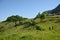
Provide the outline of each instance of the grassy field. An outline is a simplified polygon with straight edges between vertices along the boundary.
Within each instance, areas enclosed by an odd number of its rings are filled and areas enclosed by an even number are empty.
[[[37,25],[43,30],[35,30],[37,29],[33,27],[35,26],[29,26],[28,28],[24,28],[24,25],[20,25],[16,27],[12,27],[13,23],[12,22],[8,22],[0,23],[0,27],[3,26],[5,30],[6,31],[0,32],[0,40],[60,40],[60,15],[59,17],[55,16],[50,16],[52,17],[47,17],[42,21],[38,18],[34,20],[37,24],[35,25]],[[8,26],[9,26],[9,27],[8,28]],[[9,28],[11,29],[8,29]]]

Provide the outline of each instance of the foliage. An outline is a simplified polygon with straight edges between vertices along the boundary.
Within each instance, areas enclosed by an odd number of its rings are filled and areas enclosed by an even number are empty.
[[[35,18],[34,19],[34,20],[41,17],[40,11]]]
[[[9,17],[8,17],[6,21],[10,21],[8,22],[12,21],[11,22],[19,21],[23,20],[23,18],[17,15],[15,17],[14,15]]]
[[[35,20],[30,20],[32,21],[28,21],[24,23],[25,27],[23,28],[27,28],[31,26],[35,26],[36,25],[34,21]]]
[[[45,12],[41,14],[40,15],[40,11],[38,14],[34,19],[40,18],[41,20],[45,19],[47,14]]]
[[[43,12],[41,15],[39,11],[38,15],[35,17],[34,20],[30,19],[29,20],[27,18],[23,18],[23,17],[16,15],[16,16],[13,15],[13,16],[8,17],[6,21],[0,22],[0,40],[60,40],[60,15],[59,16],[57,15],[57,17],[54,15],[54,16],[46,16],[46,14],[48,14],[48,12],[50,13],[51,11],[52,13],[56,13],[57,14],[59,12],[60,13],[59,9],[60,10],[60,5],[58,7],[52,10],[49,10],[47,13],[46,12]],[[24,28],[31,28],[32,30],[25,30]],[[40,20],[44,20],[41,23]],[[52,11],[53,11],[53,12]],[[27,19],[27,20],[26,19]],[[27,20],[28,20],[28,21]],[[14,26],[15,26],[15,27]],[[36,29],[36,30],[35,30]]]
[[[2,25],[0,28],[0,32],[4,32],[5,30],[5,29]]]
[[[60,19],[57,19],[55,23],[60,23]]]
[[[40,16],[41,19],[45,19],[46,15],[45,17],[45,14],[41,14],[41,18]]]
[[[41,28],[40,27],[36,25],[36,27],[35,25],[36,30],[41,30]]]
[[[39,12],[36,17],[36,18],[40,18],[41,15],[40,12]]]
[[[14,15],[9,17],[8,17],[6,21],[9,22],[14,22],[15,26],[15,27],[21,24],[23,22],[19,22],[27,19],[17,15],[15,17]]]
[[[19,26],[14,27],[14,24],[15,22],[13,22],[11,21],[11,22],[8,22],[8,21],[7,22],[2,22],[0,23],[0,30],[1,32],[0,32],[0,40],[60,40],[60,23],[54,23],[57,22],[57,21],[60,22],[60,16],[57,19],[56,16],[52,17],[51,16],[50,17],[48,16],[46,17],[44,13],[44,17],[41,18],[37,18],[37,20],[35,19],[35,20],[30,19],[27,21],[27,20],[24,20],[23,21],[21,20],[21,21],[18,21],[17,19],[16,23],[18,25],[19,24]],[[40,21],[38,19],[43,19],[43,22],[42,23],[40,22],[39,24],[38,21]],[[24,29],[24,28],[27,28],[27,29]],[[13,17],[12,19],[14,19]],[[27,30],[28,28],[29,30]],[[30,29],[32,29],[31,31]],[[35,22],[35,21],[37,21]],[[9,28],[11,28],[9,29]],[[41,14],[42,15],[42,14]],[[41,16],[40,16],[41,17]],[[45,19],[45,20],[44,19]],[[12,23],[11,23],[12,22]],[[36,23],[37,22],[37,23]],[[30,28],[30,29],[29,28]],[[3,33],[2,33],[3,32]]]

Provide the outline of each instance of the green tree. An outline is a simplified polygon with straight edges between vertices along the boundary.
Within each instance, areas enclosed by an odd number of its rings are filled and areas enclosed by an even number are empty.
[[[24,18],[20,16],[16,15],[15,17],[14,15],[9,17],[8,17],[6,21],[10,22],[14,22],[15,27],[18,26],[19,22],[24,20]]]
[[[45,19],[45,14],[41,14],[40,19]]]
[[[40,11],[34,19],[40,18],[41,14],[40,13]]]
[[[40,11],[36,17],[39,18],[40,18],[41,14],[40,13]]]
[[[9,17],[8,17],[6,21],[10,22],[19,21],[23,20],[23,18],[22,17],[17,15],[15,17],[14,15]]]
[[[46,15],[46,12],[45,12],[41,14],[40,15],[40,11],[37,16],[36,15],[35,20],[36,18],[45,19]]]

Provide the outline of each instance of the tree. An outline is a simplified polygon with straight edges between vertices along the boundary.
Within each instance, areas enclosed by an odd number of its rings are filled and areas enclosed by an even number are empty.
[[[32,18],[31,22],[31,26],[35,26],[36,24],[34,20]]]
[[[40,13],[40,11],[34,19],[39,18],[40,18],[41,14]]]
[[[13,16],[8,17],[6,21],[10,22],[19,21],[23,20],[24,19],[20,16],[16,15],[17,16],[11,15]]]
[[[45,19],[45,14],[41,14],[40,19]]]
[[[20,16],[16,15],[15,17],[14,15],[9,17],[8,17],[6,21],[9,22],[14,22],[15,27],[19,25],[19,22],[24,20],[24,18]]]
[[[36,17],[39,18],[40,18],[41,14],[40,13],[40,11]]]
[[[40,11],[37,16],[36,15],[35,20],[36,18],[45,19],[46,15],[47,15],[46,12],[45,12],[41,14],[40,15]]]
[[[35,25],[36,30],[41,30],[41,28],[39,26]]]

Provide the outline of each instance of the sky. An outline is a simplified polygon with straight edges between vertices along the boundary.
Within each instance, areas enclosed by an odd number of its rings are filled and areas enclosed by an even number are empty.
[[[7,17],[14,15],[17,15],[28,18],[34,18],[38,13],[39,11],[41,13],[47,10],[51,10],[55,8],[59,3],[60,5],[60,0],[0,0],[0,21],[3,21],[7,19]]]

